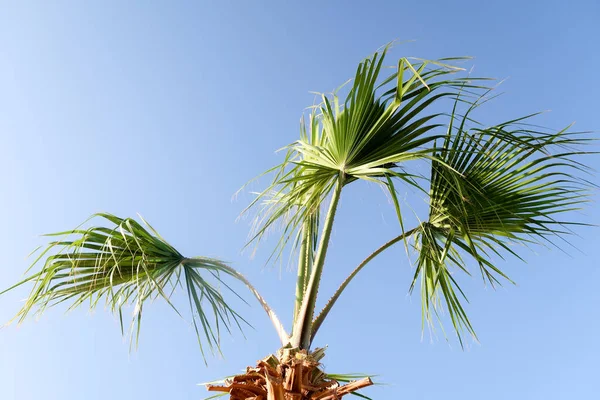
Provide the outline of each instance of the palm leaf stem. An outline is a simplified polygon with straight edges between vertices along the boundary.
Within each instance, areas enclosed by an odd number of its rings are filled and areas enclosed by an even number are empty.
[[[345,178],[345,174],[340,171],[335,185],[328,212],[326,216],[313,266],[311,270],[310,278],[305,292],[303,302],[293,327],[291,342],[293,347],[298,347],[302,349],[308,349],[310,345],[311,331],[311,325],[320,281],[332,230],[334,220]]]
[[[308,262],[307,253],[307,248],[309,245],[309,226],[310,221],[305,221],[303,225],[301,233],[301,243],[299,253],[298,270],[298,274],[296,287],[295,300],[294,321],[295,321],[301,306],[306,286],[306,281],[308,276],[307,271]]]
[[[246,286],[259,302],[267,314],[279,336],[282,346],[288,343],[290,339],[283,325],[278,318],[274,311],[254,286],[249,281],[246,277],[233,268],[223,263],[219,263],[219,267],[225,272],[238,279]],[[194,266],[197,260],[193,258],[186,258],[180,263],[183,265]]]
[[[363,260],[349,275],[338,288],[334,294],[319,314],[312,323],[311,344],[318,330],[322,324],[335,303],[347,286],[368,263],[385,250],[397,243],[408,238],[418,231],[420,227],[416,227],[397,236],[380,247]]]

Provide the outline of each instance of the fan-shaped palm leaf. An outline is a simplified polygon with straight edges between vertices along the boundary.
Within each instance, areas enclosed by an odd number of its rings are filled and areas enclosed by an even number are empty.
[[[455,59],[447,59],[435,61],[418,60],[412,64],[406,57],[400,60],[394,72],[384,80],[379,80],[388,47],[360,63],[351,87],[342,103],[337,94],[341,88],[329,96],[322,94],[322,103],[314,107],[307,120],[302,117],[300,139],[285,148],[286,156],[283,162],[271,170],[276,172],[271,185],[256,198],[249,208],[262,203],[262,208],[255,222],[256,230],[252,240],[259,240],[275,222],[283,220],[283,235],[275,251],[277,256],[306,219],[320,209],[327,196],[332,194],[338,183],[343,186],[360,179],[379,183],[395,194],[392,178],[397,178],[414,185],[413,176],[402,169],[402,162],[430,157],[433,141],[444,137],[432,132],[435,128],[444,125],[437,119],[443,114],[433,111],[433,104],[444,98],[455,98],[459,88],[480,88],[468,82],[478,79],[470,78],[445,78],[463,69],[445,63]]]
[[[134,309],[131,332],[135,334],[138,341],[143,307],[147,300],[162,298],[172,305],[170,299],[177,286],[186,287],[193,318],[201,349],[203,336],[212,351],[219,348],[221,326],[229,331],[233,324],[240,329],[244,319],[232,309],[220,292],[219,286],[223,286],[235,293],[222,279],[223,275],[233,277],[245,283],[259,300],[276,325],[278,331],[282,331],[281,325],[266,303],[243,276],[221,261],[204,257],[186,258],[170,245],[147,223],[143,226],[133,219],[124,219],[108,214],[94,215],[110,223],[112,227],[95,227],[51,234],[61,238],[50,243],[35,261],[34,265],[55,249],[57,253],[47,257],[41,270],[31,275],[8,290],[26,283],[33,283],[33,289],[16,318],[22,320],[35,309],[37,313],[42,313],[47,307],[66,301],[71,301],[71,309],[87,301],[92,309],[103,299],[112,311],[118,313],[123,330],[122,312],[124,307],[133,305]]]
[[[526,121],[530,116],[487,128],[467,128],[469,110],[456,127],[451,124],[443,144],[436,153],[431,170],[430,205],[429,221],[421,225],[418,234],[418,263],[411,290],[420,274],[424,318],[431,322],[431,312],[437,313],[439,302],[443,299],[453,324],[459,333],[463,330],[474,332],[461,303],[462,293],[450,271],[451,265],[467,272],[462,256],[469,254],[479,265],[484,280],[493,285],[509,277],[496,266],[494,256],[501,258],[505,252],[518,256],[512,245],[520,243],[525,244],[550,241],[551,237],[568,232],[567,225],[574,223],[560,219],[560,214],[577,209],[586,199],[588,184],[575,173],[585,169],[574,157],[583,153],[575,147],[587,141],[581,134],[564,131],[549,133],[533,129]]]

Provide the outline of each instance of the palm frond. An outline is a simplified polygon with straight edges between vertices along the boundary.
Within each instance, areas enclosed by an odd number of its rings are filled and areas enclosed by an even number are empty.
[[[49,307],[64,302],[70,302],[69,310],[87,302],[92,310],[102,301],[119,316],[123,332],[123,310],[130,305],[134,308],[130,331],[138,343],[143,308],[149,299],[163,298],[177,311],[171,302],[171,298],[176,288],[185,285],[189,298],[199,342],[202,350],[202,337],[212,351],[219,348],[221,327],[229,331],[232,324],[241,329],[244,319],[230,307],[220,292],[219,286],[229,288],[222,279],[223,275],[239,278],[234,270],[220,261],[204,257],[186,258],[167,242],[147,223],[141,224],[130,218],[124,219],[105,213],[92,216],[108,223],[110,227],[96,226],[86,229],[81,228],[49,235],[58,239],[50,243],[35,260],[30,269],[46,258],[40,271],[32,274],[8,290],[26,284],[33,284],[33,288],[23,307],[15,318],[22,322],[30,313],[41,314]]]
[[[583,133],[570,132],[566,129],[559,132],[550,132],[538,129],[527,121],[534,116],[528,116],[486,128],[468,128],[469,113],[478,105],[474,104],[462,118],[455,120],[455,116],[442,145],[437,149],[431,170],[430,203],[429,221],[420,225],[417,267],[411,290],[420,276],[424,320],[431,322],[433,316],[439,312],[442,299],[457,332],[475,333],[462,305],[465,298],[452,273],[453,269],[467,272],[464,256],[472,258],[478,265],[483,279],[493,286],[510,279],[496,264],[508,253],[520,258],[515,245],[529,245],[535,243],[552,243],[553,238],[569,233],[569,226],[575,224],[566,212],[576,210],[587,200],[589,185],[580,175],[587,170],[576,158],[586,153],[578,148],[589,140]]]
[[[437,61],[417,60],[412,63],[406,58],[400,59],[393,73],[381,79],[387,47],[380,53],[376,53],[359,64],[351,87],[342,101],[336,92],[329,95],[323,94],[321,103],[313,107],[307,118],[301,118],[300,139],[286,147],[286,155],[282,163],[274,169],[275,173],[272,183],[255,200],[248,208],[259,206],[258,216],[255,221],[255,230],[250,242],[259,240],[278,222],[283,222],[282,234],[274,252],[277,257],[292,237],[296,237],[303,222],[320,210],[325,200],[331,194],[340,174],[345,185],[360,179],[381,184],[395,197],[396,189],[392,180],[399,180],[418,187],[413,176],[404,169],[404,162],[430,157],[435,139],[443,139],[443,133],[435,133],[436,128],[442,126],[441,114],[434,111],[434,104],[445,98],[455,99],[459,90],[479,90],[475,78],[462,78],[452,76],[463,69]],[[401,224],[401,213],[397,212]]]

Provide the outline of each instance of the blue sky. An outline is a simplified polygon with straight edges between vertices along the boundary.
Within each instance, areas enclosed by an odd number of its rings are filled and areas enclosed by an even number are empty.
[[[314,98],[308,91],[329,91],[351,77],[359,60],[393,39],[417,41],[395,47],[391,57],[414,56],[428,58],[468,55],[477,57],[469,64],[478,75],[507,79],[499,89],[506,94],[486,106],[479,117],[488,124],[542,110],[553,110],[538,119],[542,125],[561,128],[575,120],[577,130],[598,130],[598,51],[600,3],[585,0],[571,3],[555,1],[451,2],[229,2],[104,2],[0,3],[0,202],[1,288],[18,281],[28,264],[27,254],[43,242],[39,234],[72,228],[94,212],[108,211],[121,216],[144,215],[182,254],[220,257],[231,262],[258,286],[286,323],[290,318],[295,273],[283,267],[263,267],[268,251],[260,251],[254,259],[241,252],[248,230],[248,221],[234,222],[252,195],[245,193],[232,202],[232,195],[244,182],[281,160],[274,151],[298,138],[298,118]],[[318,345],[329,344],[325,365],[330,372],[364,372],[378,375],[383,384],[365,392],[376,399],[540,399],[593,398],[597,392],[600,316],[596,259],[599,231],[578,228],[567,254],[555,249],[538,248],[526,254],[527,265],[511,259],[502,266],[519,285],[492,290],[476,279],[461,277],[472,304],[467,308],[481,341],[463,352],[456,343],[421,335],[418,296],[406,296],[412,270],[400,247],[381,256],[352,284],[324,326]],[[224,338],[222,357],[209,358],[209,367],[204,366],[191,326],[158,301],[146,310],[139,350],[131,353],[120,335],[117,319],[100,307],[93,315],[83,309],[64,316],[64,309],[53,309],[39,320],[0,330],[0,399],[199,399],[207,396],[198,383],[233,374],[277,349],[277,340],[259,306],[246,296],[252,306],[241,309],[256,329]],[[329,294],[357,262],[398,230],[390,203],[377,187],[358,185],[344,193],[321,291]],[[0,321],[9,321],[28,292],[24,288],[0,297]],[[575,217],[597,225],[600,221],[596,203]],[[589,163],[599,169],[598,157],[589,157]]]

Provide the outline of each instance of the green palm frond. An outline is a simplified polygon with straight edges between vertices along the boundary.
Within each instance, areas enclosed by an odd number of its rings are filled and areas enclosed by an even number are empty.
[[[442,114],[434,110],[434,104],[445,98],[455,99],[459,90],[480,89],[471,82],[478,79],[453,77],[462,69],[445,63],[456,59],[448,59],[436,61],[400,59],[393,73],[381,79],[387,47],[380,53],[376,53],[359,64],[351,87],[342,102],[337,91],[329,95],[323,94],[321,103],[313,108],[306,119],[302,117],[300,139],[285,148],[286,154],[284,161],[272,170],[275,174],[273,181],[248,208],[261,205],[259,216],[255,222],[256,229],[251,241],[259,241],[277,221],[283,221],[283,233],[274,253],[278,256],[290,239],[296,235],[303,222],[320,210],[325,199],[331,195],[340,176],[343,186],[360,179],[382,184],[396,200],[394,180],[398,179],[417,187],[413,176],[402,167],[408,161],[431,157],[434,140],[444,138],[434,130],[443,125]],[[397,212],[401,223],[401,214]]]
[[[461,331],[474,332],[461,302],[466,299],[452,274],[453,269],[467,271],[463,257],[468,255],[478,264],[484,281],[494,285],[509,277],[497,266],[497,259],[502,259],[506,253],[519,257],[515,244],[552,243],[552,238],[569,233],[568,226],[576,223],[562,217],[565,212],[578,210],[587,197],[589,184],[578,176],[586,169],[576,158],[585,153],[577,148],[589,140],[582,133],[563,131],[552,133],[535,129],[528,122],[529,116],[487,128],[467,128],[470,111],[478,105],[474,104],[466,115],[455,124],[451,124],[443,144],[436,152],[431,171],[430,202],[429,220],[419,228],[417,249],[419,253],[416,271],[411,291],[420,275],[424,320],[431,322],[432,314],[437,314],[443,301],[459,337]]]
[[[92,310],[102,300],[110,310],[118,314],[123,331],[123,309],[130,305],[134,308],[131,329],[138,342],[143,306],[149,300],[163,298],[177,311],[170,300],[176,288],[186,286],[200,345],[202,350],[201,336],[212,350],[219,348],[221,326],[228,331],[233,324],[241,329],[242,317],[229,306],[220,292],[219,286],[229,287],[222,280],[223,275],[239,278],[233,269],[220,261],[208,258],[186,258],[162,238],[151,226],[144,222],[145,226],[130,218],[122,219],[110,214],[98,214],[94,216],[107,222],[111,227],[99,226],[47,235],[60,238],[50,243],[34,262],[32,268],[48,254],[55,253],[47,257],[40,271],[29,276],[8,290],[27,283],[33,283],[33,288],[23,307],[15,318],[21,321],[32,313],[40,314],[48,307],[64,302],[71,302],[69,310],[87,302]]]

